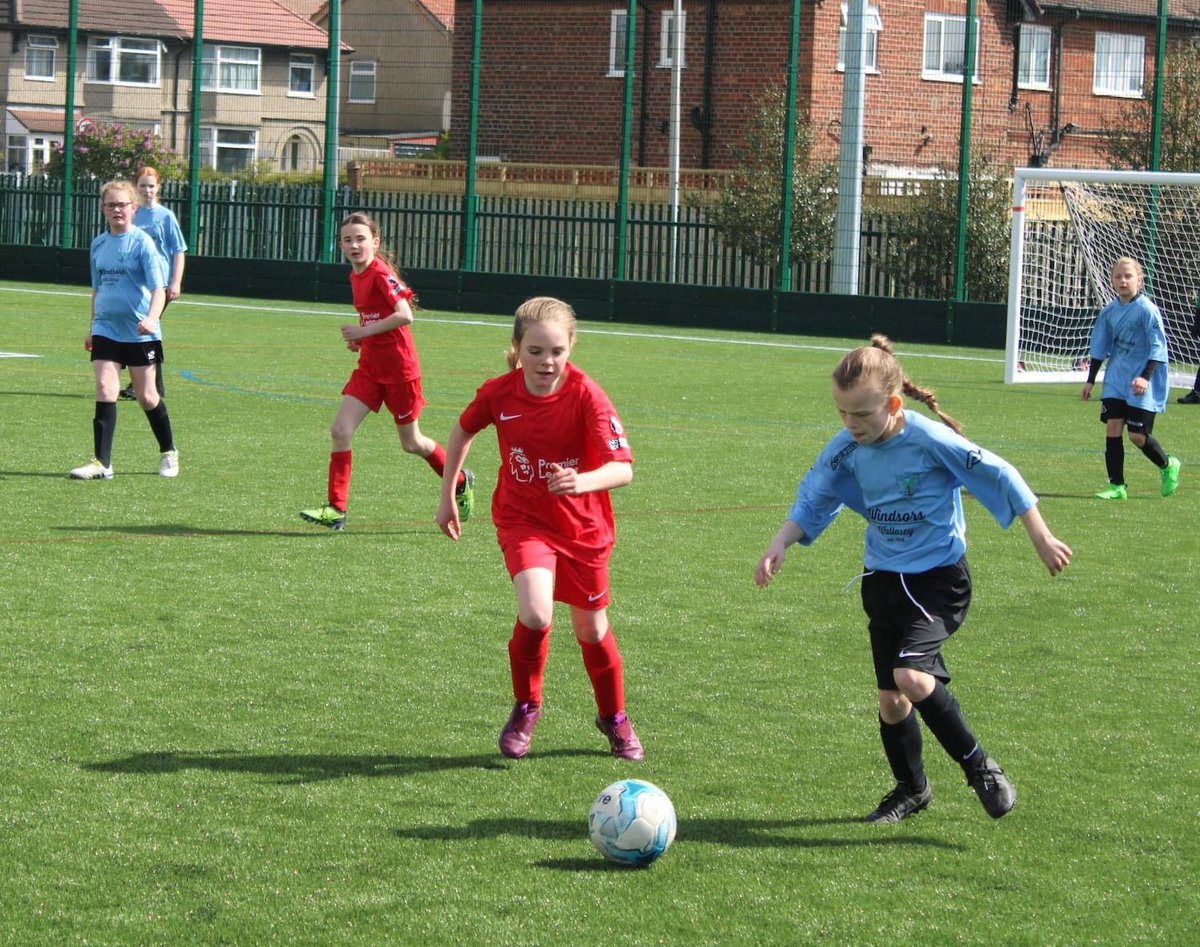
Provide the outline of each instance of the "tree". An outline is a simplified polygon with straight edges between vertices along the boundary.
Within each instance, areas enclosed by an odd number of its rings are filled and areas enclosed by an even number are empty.
[[[74,143],[73,176],[76,181],[94,179],[105,181],[122,178],[131,180],[141,166],[153,166],[165,181],[183,175],[183,166],[179,156],[164,144],[160,136],[147,129],[140,129],[83,119],[77,127]],[[64,146],[57,143],[46,168],[47,175],[60,178],[64,176]]]
[[[942,167],[934,179],[922,182],[922,190],[905,213],[884,217],[887,239],[882,250],[871,252],[875,264],[897,284],[898,294],[927,299],[953,299],[957,237],[959,186],[957,171]],[[983,301],[1002,301],[1007,294],[1010,235],[1011,185],[993,155],[978,149],[970,159],[964,284],[968,299]]]
[[[756,111],[747,129],[743,145],[732,149],[736,164],[731,184],[724,189],[708,214],[726,243],[760,262],[777,266],[779,257],[785,102],[783,92],[769,90],[758,99]],[[837,168],[835,162],[821,162],[814,154],[814,137],[809,122],[799,119],[796,126],[790,252],[791,263],[824,261],[832,250],[837,198]]]
[[[1200,50],[1189,43],[1170,46],[1163,67],[1161,146],[1159,171],[1193,171],[1200,167]],[[1125,105],[1112,125],[1103,129],[1103,149],[1115,168],[1149,171],[1151,162],[1152,103],[1148,100],[1136,100]]]

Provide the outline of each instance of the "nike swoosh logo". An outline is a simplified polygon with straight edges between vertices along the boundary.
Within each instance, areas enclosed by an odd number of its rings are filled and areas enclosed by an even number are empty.
[[[409,416],[413,413],[411,410],[408,412],[403,413],[405,414],[396,415],[396,420],[401,420]]]
[[[911,658],[924,657],[926,653],[922,652],[914,652],[903,650],[898,654],[898,658],[902,660]]]
[[[601,598],[607,593],[608,589],[606,588],[600,592],[593,595],[588,595],[587,600],[589,603],[597,601]]]
[[[521,414],[515,414],[509,415],[502,412],[501,413],[498,420],[502,421],[506,421],[516,419],[521,417]]]

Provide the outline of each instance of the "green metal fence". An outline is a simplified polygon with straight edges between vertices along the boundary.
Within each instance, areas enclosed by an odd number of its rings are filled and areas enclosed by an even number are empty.
[[[478,201],[477,272],[577,279],[610,279],[616,270],[616,209],[614,203],[485,196]],[[232,182],[200,185],[196,243],[188,252],[205,257],[316,262],[321,259],[322,192],[319,186],[248,185]],[[775,277],[772,268],[725,244],[701,207],[682,207],[674,222],[666,205],[653,203],[630,205],[624,269],[629,281],[749,289],[771,289]],[[402,269],[455,271],[461,258],[464,201],[461,195],[353,192],[344,187],[337,192],[334,207],[337,220],[356,209],[369,212],[380,224],[382,242]],[[0,244],[57,246],[62,207],[61,187],[38,176],[0,175]],[[889,214],[864,214],[861,240],[865,264],[859,274],[862,294],[908,298],[912,295],[878,264],[889,248]],[[95,182],[78,190],[72,203],[72,247],[84,250],[103,225]],[[797,265],[792,272],[792,287],[801,292],[830,292],[831,266],[824,263]],[[168,182],[163,187],[162,202],[185,221],[188,210],[186,182]]]

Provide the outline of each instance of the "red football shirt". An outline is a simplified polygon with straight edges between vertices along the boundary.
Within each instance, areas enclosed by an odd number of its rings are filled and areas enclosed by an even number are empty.
[[[496,425],[501,463],[492,500],[492,515],[502,547],[507,539],[527,534],[537,536],[569,556],[586,559],[608,551],[614,542],[615,528],[608,490],[576,496],[556,496],[547,490],[548,465],[555,463],[587,473],[611,461],[632,462],[632,454],[618,415],[604,390],[580,370],[568,364],[562,383],[553,395],[538,397],[527,392],[520,368],[484,383],[460,417],[459,426],[472,436],[490,424]]]
[[[420,377],[420,366],[409,326],[402,326],[388,332],[360,339],[359,368],[381,383],[396,383],[410,381]],[[399,300],[410,301],[415,293],[400,280],[384,260],[377,256],[360,274],[351,270],[350,279],[354,306],[359,315],[360,325],[366,326],[392,316]]]

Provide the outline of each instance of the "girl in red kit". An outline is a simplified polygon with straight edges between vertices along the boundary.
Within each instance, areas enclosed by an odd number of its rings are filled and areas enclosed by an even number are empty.
[[[307,522],[337,530],[345,529],[351,469],[353,435],[368,413],[377,413],[385,403],[394,419],[404,452],[421,456],[439,476],[443,474],[446,456],[443,447],[420,431],[418,419],[425,402],[422,395],[420,366],[409,327],[413,321],[413,291],[401,281],[386,254],[382,251],[378,225],[368,214],[358,212],[350,214],[340,226],[341,251],[352,267],[350,282],[359,324],[341,326],[341,333],[350,351],[359,353],[359,362],[342,392],[343,400],[331,428],[332,444],[329,467],[327,503],[319,508],[300,511],[300,517]],[[473,509],[473,473],[456,468],[454,485],[457,510],[463,520],[468,519]]]
[[[597,727],[608,739],[614,757],[641,761],[644,751],[625,714],[622,659],[606,616],[610,599],[608,565],[615,535],[609,491],[632,480],[632,455],[619,419],[605,391],[568,361],[575,342],[575,315],[569,304],[550,297],[527,299],[517,310],[511,349],[506,355],[511,372],[485,382],[463,413],[448,440],[442,495],[436,522],[453,541],[461,535],[461,520],[454,496],[455,481],[476,434],[489,425],[496,425],[501,462],[491,508],[497,535],[517,596],[517,620],[508,647],[515,705],[499,737],[500,751],[509,758],[522,758],[529,750],[534,728],[542,712],[542,690],[554,601],[566,602],[598,707]]]

